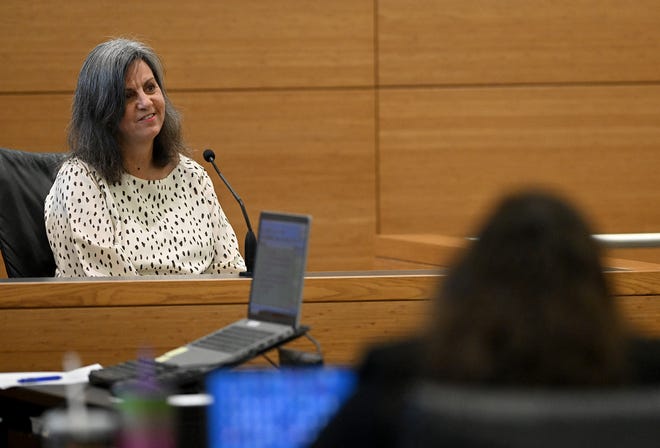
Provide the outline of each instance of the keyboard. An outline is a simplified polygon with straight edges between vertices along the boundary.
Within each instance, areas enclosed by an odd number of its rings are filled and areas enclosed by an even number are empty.
[[[196,341],[191,344],[194,346],[214,350],[227,353],[234,353],[249,346],[258,341],[268,339],[273,333],[268,331],[235,326],[230,326]]]
[[[186,368],[149,359],[140,359],[138,360],[131,360],[92,371],[89,375],[89,383],[95,386],[110,389],[125,387],[130,384],[136,384],[142,381],[152,381],[167,388],[177,390],[201,390],[205,374],[212,370],[213,366],[190,367]]]

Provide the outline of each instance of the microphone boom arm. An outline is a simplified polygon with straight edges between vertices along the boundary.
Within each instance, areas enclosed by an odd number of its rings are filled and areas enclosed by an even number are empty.
[[[242,199],[239,196],[233,189],[218,168],[214,161],[212,159],[211,163],[217,173],[225,185],[231,193],[238,203],[241,209],[243,215],[246,222],[247,226],[249,232],[253,232],[249,217]]]
[[[215,162],[215,153],[210,149],[206,149],[203,154],[204,159],[211,164],[216,172],[239,205],[247,225],[247,232],[245,236],[244,247],[244,255],[246,267],[246,272],[242,272],[238,275],[249,277],[253,276],[254,264],[256,256],[256,252],[257,240],[244,204],[242,200],[239,196],[233,189],[220,171]]]

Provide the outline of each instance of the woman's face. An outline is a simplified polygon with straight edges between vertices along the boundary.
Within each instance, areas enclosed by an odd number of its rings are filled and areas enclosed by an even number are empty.
[[[119,124],[120,142],[122,146],[132,146],[144,144],[151,144],[162,128],[165,116],[165,99],[150,67],[142,60],[137,60],[128,68],[125,79],[125,94],[126,98],[124,114]]]

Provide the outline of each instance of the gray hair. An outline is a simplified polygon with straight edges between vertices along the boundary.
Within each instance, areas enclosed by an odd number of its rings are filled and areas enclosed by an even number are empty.
[[[91,165],[109,182],[119,182],[124,170],[118,137],[119,125],[125,111],[125,75],[132,63],[138,60],[144,61],[150,68],[163,94],[165,102],[165,116],[162,128],[154,141],[154,163],[158,166],[165,166],[180,154],[188,152],[182,137],[180,115],[170,101],[165,90],[162,65],[156,53],[148,46],[140,42],[123,38],[118,38],[101,43],[90,52],[82,65],[73,99],[71,120],[68,129],[68,142],[72,157],[77,157]]]

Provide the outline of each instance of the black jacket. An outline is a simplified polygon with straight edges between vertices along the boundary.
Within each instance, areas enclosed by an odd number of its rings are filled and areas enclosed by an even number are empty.
[[[419,365],[424,361],[420,340],[411,339],[377,346],[368,351],[359,368],[359,383],[356,391],[319,435],[313,446],[314,448],[335,447],[349,448],[354,447],[397,447],[405,395],[409,386],[418,379]],[[660,340],[636,339],[630,341],[629,350],[631,373],[631,386],[641,386],[660,385]]]

